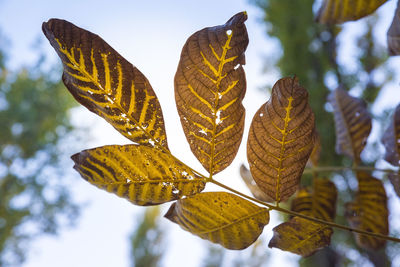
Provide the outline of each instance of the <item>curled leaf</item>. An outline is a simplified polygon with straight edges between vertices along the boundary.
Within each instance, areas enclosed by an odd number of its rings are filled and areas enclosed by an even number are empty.
[[[356,163],[361,163],[360,155],[366,144],[371,128],[371,118],[367,110],[365,100],[350,96],[345,90],[338,88],[328,96],[328,100],[331,104],[333,108],[336,136],[336,152],[339,154],[351,157]]]
[[[296,196],[291,203],[291,210],[301,213],[305,215],[320,219],[327,221],[334,221],[336,213],[336,207],[337,191],[336,187],[334,183],[328,180],[324,179],[314,179],[313,190],[310,192],[304,188],[299,191]]]
[[[388,219],[387,198],[385,190],[381,181],[371,176],[365,172],[357,172],[358,186],[359,188],[356,196],[354,202],[346,203],[346,217],[351,227],[358,228],[366,231],[378,233],[385,235],[389,233]],[[360,247],[371,250],[376,250],[383,247],[386,242],[384,239],[380,239],[360,234],[355,233],[356,241]]]
[[[333,231],[330,227],[301,218],[295,217],[288,222],[282,223],[273,229],[274,234],[268,245],[271,248],[275,247],[285,251],[287,251],[306,257],[311,255],[317,251],[330,244],[330,239]]]
[[[250,171],[242,164],[240,167],[240,174],[242,179],[245,183],[248,188],[254,197],[262,201],[267,202],[272,202],[273,200],[260,189],[255,182],[252,176]]]
[[[400,164],[400,103],[396,108],[392,118],[390,122],[389,126],[385,132],[382,139],[382,143],[384,144],[385,150],[385,157],[384,155],[385,160],[395,166],[399,166]]]
[[[345,0],[324,0],[322,5],[318,12],[317,17],[317,21],[321,23],[342,23],[348,21],[357,20],[361,18],[371,14],[378,8],[388,0],[355,0],[351,1]]]
[[[121,197],[125,198],[137,205],[155,205],[174,200],[200,192],[204,189],[206,181],[192,172],[189,168],[178,162],[170,155],[156,148],[146,146],[130,145],[110,145],[87,150],[85,150],[72,156],[75,163],[74,167],[85,180],[99,188],[116,194]]]
[[[308,103],[308,94],[306,90],[299,85],[297,78],[282,78],[273,87],[270,100],[265,103],[256,113],[251,124],[250,129],[247,146],[247,156],[251,173],[259,188],[271,198],[278,202],[285,201],[297,190],[300,180],[303,171],[314,145],[314,115]]]
[[[387,44],[388,50],[390,55],[394,56],[400,54],[400,1],[397,1],[397,7],[390,27],[387,33]]]
[[[42,25],[43,31],[60,58],[64,66],[63,81],[67,88],[77,101],[93,112],[102,117],[124,136],[134,142],[140,144],[151,145],[158,144],[167,148],[167,141],[163,117],[160,104],[148,80],[139,70],[126,60],[102,39],[97,35],[80,28],[65,20],[52,19]]]
[[[242,102],[246,89],[245,71],[241,65],[246,63],[244,53],[248,44],[248,35],[244,23],[248,16],[244,11],[235,15],[223,25],[203,29],[190,36],[183,48],[175,79],[175,99],[183,130],[193,153],[208,172],[213,175],[225,169],[233,160],[238,150],[243,134],[245,111]]]
[[[183,229],[202,238],[221,245],[228,249],[240,250],[246,248],[256,241],[263,229],[269,222],[269,211],[250,202],[234,194],[223,192],[206,192],[182,199],[172,204],[165,217],[173,222],[177,223]]]

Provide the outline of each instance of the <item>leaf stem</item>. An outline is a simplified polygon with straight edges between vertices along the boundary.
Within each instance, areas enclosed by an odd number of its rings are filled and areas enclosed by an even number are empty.
[[[274,210],[302,218],[319,223],[332,227],[341,229],[357,233],[391,241],[400,243],[400,239],[394,237],[383,235],[378,233],[370,232],[354,228],[349,227],[331,222],[330,222],[312,217],[296,212],[282,208],[281,207],[264,202],[242,193],[213,179],[208,180],[214,184],[219,186],[231,192],[241,196],[247,199],[267,207],[270,209]]]

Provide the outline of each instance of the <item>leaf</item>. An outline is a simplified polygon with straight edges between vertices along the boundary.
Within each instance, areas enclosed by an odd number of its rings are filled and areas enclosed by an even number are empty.
[[[204,189],[206,181],[194,173],[187,167],[179,162],[172,156],[156,148],[146,146],[130,145],[111,145],[85,150],[72,156],[75,163],[74,167],[85,180],[99,188],[116,194],[121,197],[125,198],[137,205],[154,205],[178,199],[182,197],[198,193]]]
[[[296,196],[291,203],[291,210],[309,216],[327,221],[334,221],[336,213],[336,207],[337,191],[336,187],[334,183],[328,180],[324,179],[314,179],[313,192],[310,192],[304,188],[299,191]]]
[[[396,108],[392,118],[390,122],[389,126],[385,132],[382,139],[382,142],[385,147],[385,160],[395,166],[399,166],[400,164],[400,103]]]
[[[356,195],[354,202],[346,203],[346,211],[345,215],[351,227],[371,232],[379,233],[385,235],[387,235],[389,231],[388,226],[388,219],[387,198],[385,190],[381,181],[371,176],[365,172],[357,172],[358,185],[359,189]],[[376,250],[384,246],[386,242],[385,240],[355,233],[356,241],[360,247],[371,250]]]
[[[320,249],[330,244],[330,238],[333,232],[333,231],[330,227],[301,218],[295,217],[288,222],[283,223],[272,229],[274,234],[268,245],[271,248],[275,247],[285,251],[288,251],[306,257],[311,255]]]
[[[371,14],[378,8],[388,0],[355,0],[351,1],[345,0],[324,0],[322,5],[317,14],[316,20],[321,23],[342,23],[348,21],[357,20],[363,17],[367,16]]]
[[[236,195],[225,192],[206,192],[182,199],[172,204],[165,217],[173,222],[177,223],[183,229],[202,238],[221,245],[228,249],[240,250],[246,248],[256,241],[263,229],[269,222],[269,211],[250,202]]]
[[[399,170],[396,174],[392,173],[388,174],[388,177],[393,186],[395,192],[400,198],[400,175]]]
[[[273,202],[273,199],[272,199],[267,195],[258,187],[253,178],[250,171],[242,164],[240,167],[240,174],[242,179],[245,183],[247,187],[250,191],[254,197],[262,201],[267,202]]]
[[[392,56],[400,55],[400,3],[398,0],[397,3],[397,7],[391,25],[388,30],[387,35],[387,45],[389,53]]]
[[[136,143],[150,145],[158,144],[167,148],[167,141],[163,117],[160,104],[149,82],[144,75],[97,35],[78,27],[67,21],[56,19],[52,19],[42,25],[43,31],[62,61],[64,67],[63,82],[77,101],[93,112],[102,117],[127,138]]]
[[[244,23],[248,16],[244,11],[232,17],[226,24],[201,30],[193,34],[184,45],[175,78],[175,99],[183,130],[193,153],[208,172],[213,175],[225,169],[233,160],[238,150],[243,135],[245,112],[242,102],[246,89],[246,83],[244,70],[242,66],[245,62],[244,52],[248,44],[248,35]]]
[[[336,136],[336,152],[339,154],[349,156],[354,160],[356,164],[360,163],[360,155],[366,144],[371,128],[371,118],[367,110],[365,101],[351,96],[344,90],[339,87],[328,96],[328,100],[333,108]]]
[[[256,113],[251,124],[250,129],[247,146],[247,157],[253,177],[260,189],[277,202],[285,201],[297,190],[303,170],[314,145],[314,115],[308,103],[308,94],[306,90],[299,85],[297,78],[282,78],[273,87],[270,100],[265,103]]]

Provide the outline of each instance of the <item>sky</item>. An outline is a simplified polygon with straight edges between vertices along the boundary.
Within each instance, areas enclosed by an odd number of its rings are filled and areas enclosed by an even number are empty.
[[[223,24],[234,14],[246,10],[248,14],[247,28],[250,41],[246,53],[246,62],[247,92],[243,103],[246,108],[246,129],[248,129],[252,117],[256,111],[267,99],[267,93],[259,89],[266,85],[272,85],[278,77],[274,72],[266,74],[261,71],[267,63],[265,55],[281,53],[276,41],[267,38],[264,33],[266,28],[260,23],[261,15],[260,11],[245,0],[161,1],[150,0],[144,1],[133,0],[129,1],[116,0],[112,1],[74,0],[65,1],[49,0],[0,0],[0,25],[1,33],[8,38],[9,50],[8,65],[15,69],[25,65],[33,64],[38,57],[37,46],[47,54],[52,62],[57,62],[58,58],[41,31],[41,24],[51,18],[65,19],[99,35],[124,57],[138,68],[148,78],[160,101],[163,111],[170,148],[173,154],[195,169],[205,173],[201,165],[192,154],[180,126],[178,114],[175,107],[173,81],[181,50],[187,38],[193,33],[205,27]],[[129,255],[128,236],[144,208],[134,206],[125,200],[89,185],[76,174],[71,179],[71,190],[78,202],[84,203],[81,216],[75,229],[64,229],[58,237],[43,237],[34,243],[29,258],[24,267],[116,266],[123,267],[129,266]],[[166,220],[162,220],[162,224],[169,237],[168,251],[162,266],[198,266],[204,254],[203,242]],[[82,149],[111,144],[124,144],[128,142],[103,120],[83,108],[76,108],[72,114],[73,124],[92,128],[91,137],[88,143],[77,145]],[[238,170],[241,163],[246,161],[245,144],[247,138],[245,134],[237,157],[230,167],[216,176],[218,180],[242,191],[247,192],[239,178]],[[275,249],[271,253],[274,261],[279,261],[282,266],[295,266],[291,260],[298,258]],[[380,30],[375,34],[381,35],[386,31],[392,15],[381,21]],[[271,223],[264,228],[263,236],[267,239],[271,238],[274,224]],[[391,15],[394,9],[394,3],[390,3],[381,11]],[[342,60],[351,62],[351,49]],[[358,33],[354,30],[347,30],[342,36],[350,35]],[[399,94],[392,98],[393,104],[400,101]],[[207,186],[207,190],[218,190],[217,188]],[[168,208],[169,204],[164,204],[164,209]]]
[[[193,33],[205,27],[223,24],[234,14],[246,10],[249,18],[246,23],[250,40],[246,53],[247,96],[244,101],[246,109],[247,129],[254,113],[267,99],[267,94],[259,89],[266,84],[272,84],[277,78],[276,74],[266,75],[262,74],[265,56],[276,47],[276,42],[266,40],[263,27],[259,22],[261,13],[246,1],[180,1],[176,0],[168,1],[100,1],[84,0],[56,1],[0,0],[0,32],[7,37],[9,46],[8,65],[15,69],[25,65],[33,64],[38,58],[37,46],[46,53],[52,63],[59,60],[41,31],[41,24],[51,18],[59,18],[68,20],[78,26],[98,34],[123,56],[145,74],[156,93],[162,106],[170,148],[173,154],[195,169],[205,173],[203,168],[192,154],[181,129],[174,99],[173,79],[177,66],[181,50],[187,38]],[[76,174],[71,182],[71,190],[77,201],[84,203],[81,216],[75,228],[63,230],[58,237],[43,237],[34,243],[25,267],[70,266],[122,266],[129,266],[129,255],[128,236],[144,208],[135,206],[116,196],[97,189],[84,181]],[[204,255],[203,244],[200,239],[182,230],[177,226],[164,219],[161,222],[169,237],[168,251],[162,266],[199,266]],[[77,126],[91,126],[93,138],[89,142],[78,146],[83,149],[110,144],[123,144],[128,142],[103,120],[83,108],[74,109],[72,119]],[[237,157],[230,167],[216,176],[218,180],[242,191],[246,191],[238,175],[239,164],[246,162],[244,140]],[[272,236],[272,226],[267,226],[263,232]],[[207,191],[220,189],[207,186]],[[168,208],[169,204],[164,204],[164,209]]]

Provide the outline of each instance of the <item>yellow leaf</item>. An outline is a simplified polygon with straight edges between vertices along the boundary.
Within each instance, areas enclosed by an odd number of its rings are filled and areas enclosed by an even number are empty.
[[[146,146],[130,145],[111,145],[87,150],[85,150],[72,156],[75,163],[74,167],[81,175],[85,180],[99,188],[116,194],[121,197],[125,198],[137,205],[153,205],[179,199],[183,196],[191,195],[200,192],[204,189],[206,181],[195,174],[187,167],[176,161],[174,157],[156,148]]]
[[[367,110],[365,101],[351,96],[344,90],[339,87],[328,96],[328,100],[333,108],[336,136],[336,153],[351,157],[354,160],[356,164],[360,163],[360,155],[366,144],[371,128],[371,118]]]
[[[260,107],[255,115],[251,124],[249,134],[247,146],[247,156],[252,176],[259,187],[271,198],[278,202],[285,201],[297,190],[304,168],[314,146],[314,115],[308,103],[308,94],[306,90],[299,85],[297,78],[282,78],[273,87],[270,100]]]
[[[175,95],[176,103],[183,129],[192,151],[203,166],[211,175],[218,173],[230,165],[237,153],[243,134],[245,111],[242,102],[246,89],[246,83],[244,70],[242,66],[245,62],[244,53],[248,43],[247,31],[244,23],[248,16],[244,11],[232,17],[226,24],[219,26],[206,28],[193,34],[184,45],[175,78]]]
[[[387,44],[389,52],[389,54],[393,56],[398,55],[400,55],[400,1],[397,1],[397,7],[391,25],[388,30],[387,35]]]
[[[265,225],[269,223],[269,211],[250,202],[234,194],[223,192],[206,192],[182,199],[172,204],[165,217],[181,226],[185,230],[202,238],[221,245],[226,248],[238,250],[246,248],[256,241],[263,229]]]
[[[371,14],[378,8],[388,0],[355,0],[351,1],[345,0],[324,0],[322,5],[318,12],[317,16],[317,20],[321,23],[342,23],[348,21],[357,20],[361,18]]]
[[[254,197],[262,201],[267,202],[272,202],[273,200],[260,189],[255,182],[252,176],[250,171],[242,164],[240,168],[240,174],[242,179],[245,183],[248,188]]]
[[[311,193],[306,189],[302,189],[298,192],[296,196],[292,201],[291,206],[291,210],[301,213],[305,215],[320,219],[327,221],[334,221],[336,213],[336,207],[337,191],[336,187],[334,183],[328,180],[324,179],[314,179],[313,190]]]
[[[62,61],[64,67],[63,82],[75,99],[91,111],[102,117],[123,135],[134,142],[140,144],[152,145],[157,144],[167,148],[167,142],[162,111],[157,98],[149,82],[143,74],[97,35],[78,27],[67,21],[56,19],[52,19],[42,25],[43,31]]]
[[[285,251],[287,251],[306,257],[311,255],[320,249],[330,244],[330,238],[333,232],[333,231],[330,227],[298,217],[294,217],[288,222],[282,223],[273,229],[274,234],[268,245],[271,248],[275,247]]]
[[[381,181],[371,176],[365,172],[357,172],[358,186],[359,188],[356,196],[354,202],[346,203],[346,217],[351,227],[358,228],[366,231],[378,233],[385,235],[389,233],[388,219],[387,198],[385,190]],[[376,250],[384,246],[387,240],[372,237],[355,233],[356,241],[360,247],[371,250]]]
[[[396,108],[392,118],[390,122],[389,126],[385,132],[382,139],[382,142],[385,147],[385,160],[395,166],[399,166],[400,164],[400,103]]]

